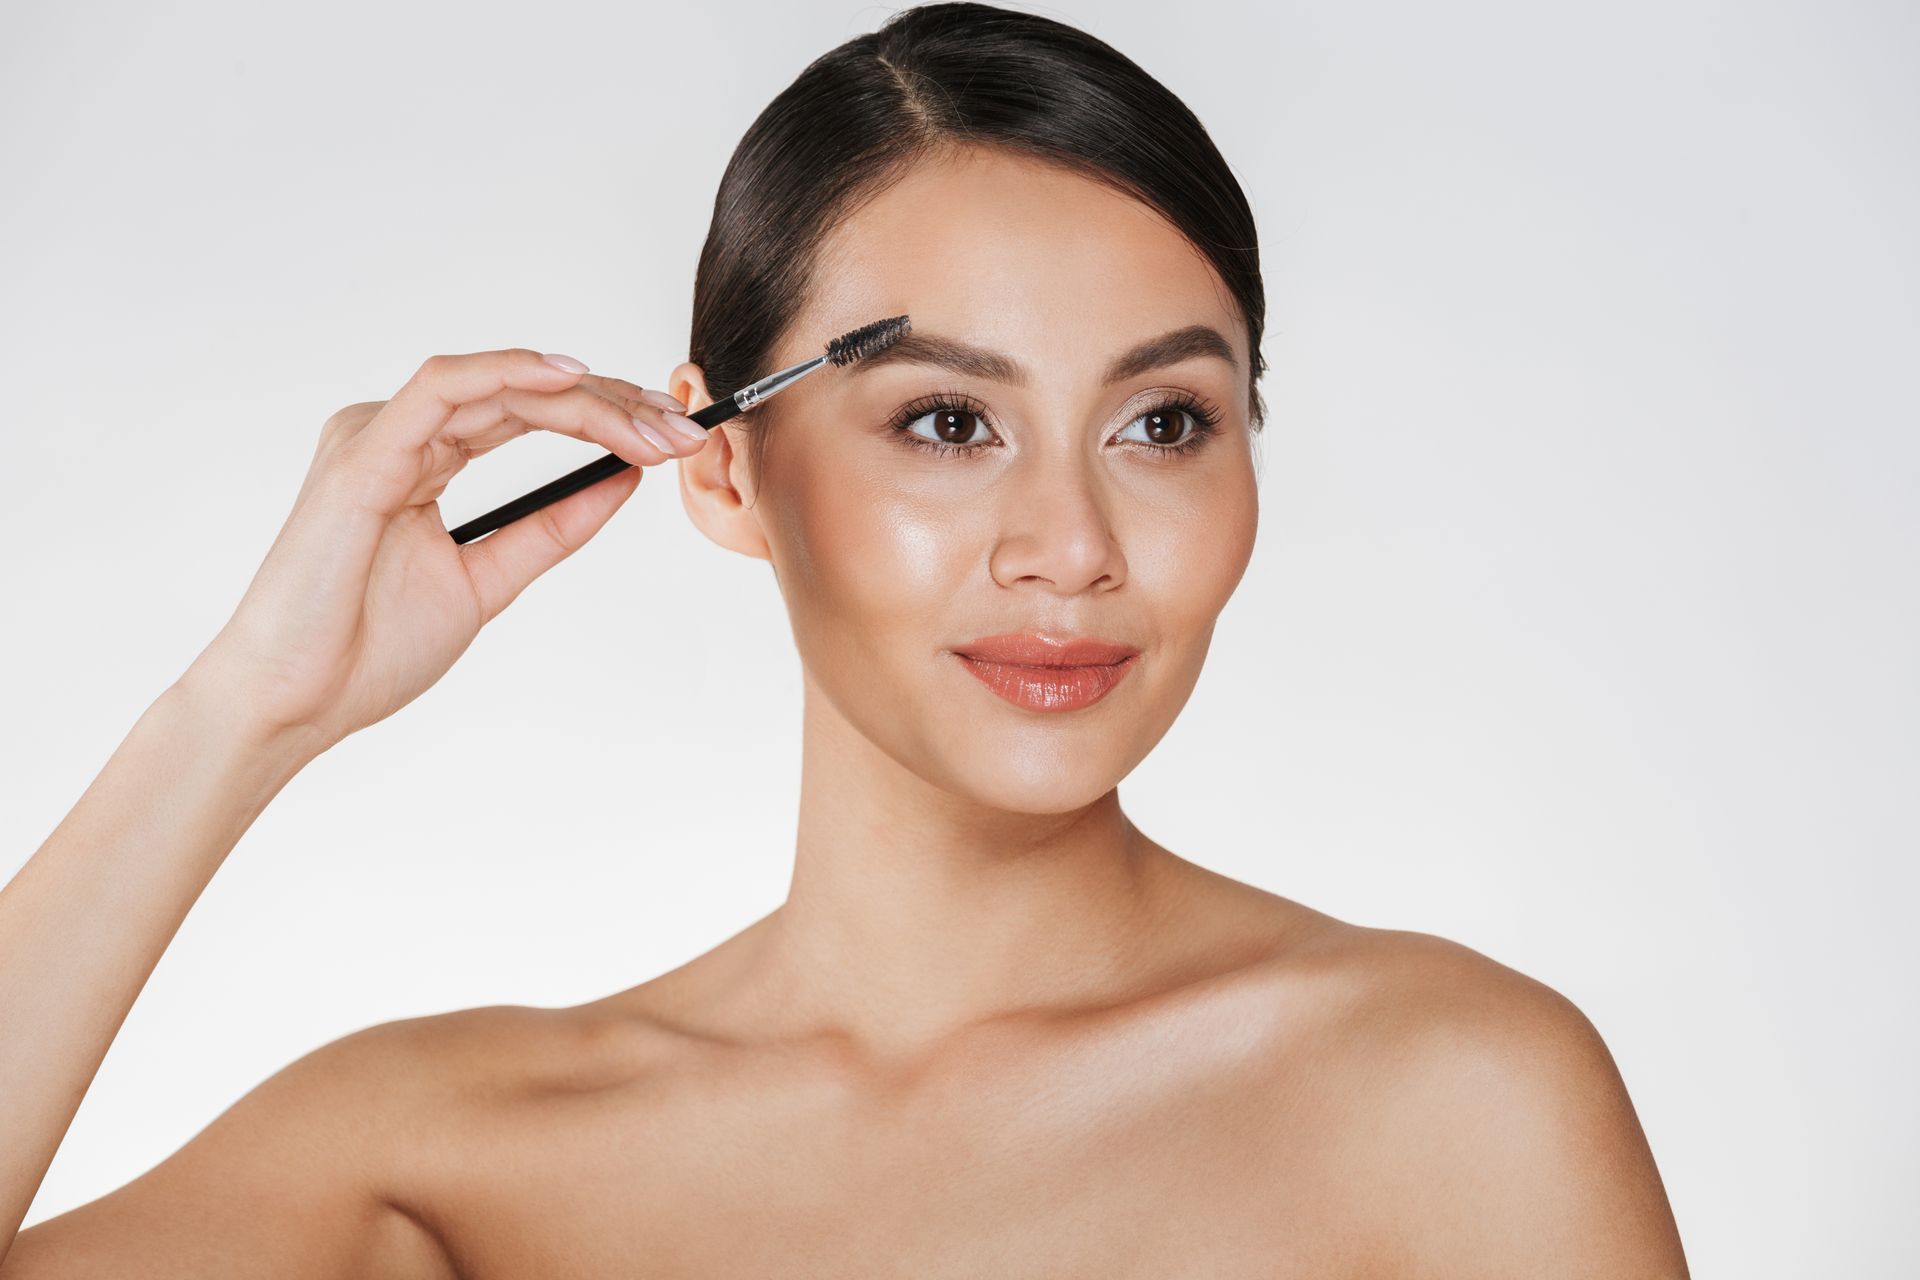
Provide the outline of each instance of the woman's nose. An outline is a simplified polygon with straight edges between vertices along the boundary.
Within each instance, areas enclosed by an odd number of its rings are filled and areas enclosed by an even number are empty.
[[[1106,496],[1089,470],[1066,463],[1034,469],[1033,475],[1009,482],[1001,491],[989,571],[1000,585],[1009,587],[1036,584],[1065,595],[1115,588],[1125,579],[1125,562]]]

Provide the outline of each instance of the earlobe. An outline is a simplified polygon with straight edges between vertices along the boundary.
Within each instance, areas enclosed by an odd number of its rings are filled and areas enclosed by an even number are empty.
[[[747,482],[744,460],[733,446],[741,438],[739,430],[728,422],[712,429],[708,443],[693,455],[679,459],[677,469],[683,505],[694,524],[714,543],[751,557],[771,561],[771,553],[758,520],[742,491]],[[684,361],[671,373],[666,390],[694,412],[712,403],[700,366]]]

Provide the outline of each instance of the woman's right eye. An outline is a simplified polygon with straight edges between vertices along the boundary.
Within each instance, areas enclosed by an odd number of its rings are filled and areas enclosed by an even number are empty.
[[[922,423],[930,424],[931,438],[942,443],[961,445],[972,443],[971,437],[975,428],[981,425],[977,414],[962,408],[940,408],[905,423],[903,429],[911,431]]]
[[[926,450],[941,455],[955,455],[975,452],[984,447],[984,442],[975,438],[977,429],[985,427],[980,414],[962,406],[946,405],[899,423],[894,429],[901,442],[909,447]],[[926,433],[919,430],[924,424]]]

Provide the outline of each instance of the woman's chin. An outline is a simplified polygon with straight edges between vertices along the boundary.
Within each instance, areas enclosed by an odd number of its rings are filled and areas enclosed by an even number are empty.
[[[972,785],[962,797],[980,807],[1008,813],[1042,816],[1071,814],[1085,809],[1109,793],[1119,780],[1110,778],[1094,781],[1079,776],[1058,779],[1038,778],[1004,779],[1004,785],[987,787]]]
[[[1009,739],[995,735],[944,744],[939,761],[928,771],[937,786],[971,803],[1004,812],[1040,815],[1076,813],[1110,793],[1131,769],[1130,760],[1115,753],[1116,741],[1111,735],[1088,741],[1055,732],[1045,741]]]

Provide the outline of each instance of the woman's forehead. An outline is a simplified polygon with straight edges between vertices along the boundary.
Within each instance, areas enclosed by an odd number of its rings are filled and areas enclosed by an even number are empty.
[[[958,159],[922,162],[836,223],[822,242],[801,333],[834,326],[849,318],[908,313],[917,327],[975,335],[996,345],[1020,346],[1083,335],[1103,358],[1114,343],[1192,323],[1208,323],[1232,335],[1239,327],[1230,298],[1209,262],[1157,211],[1121,191],[1064,168],[998,152],[975,152]]]

